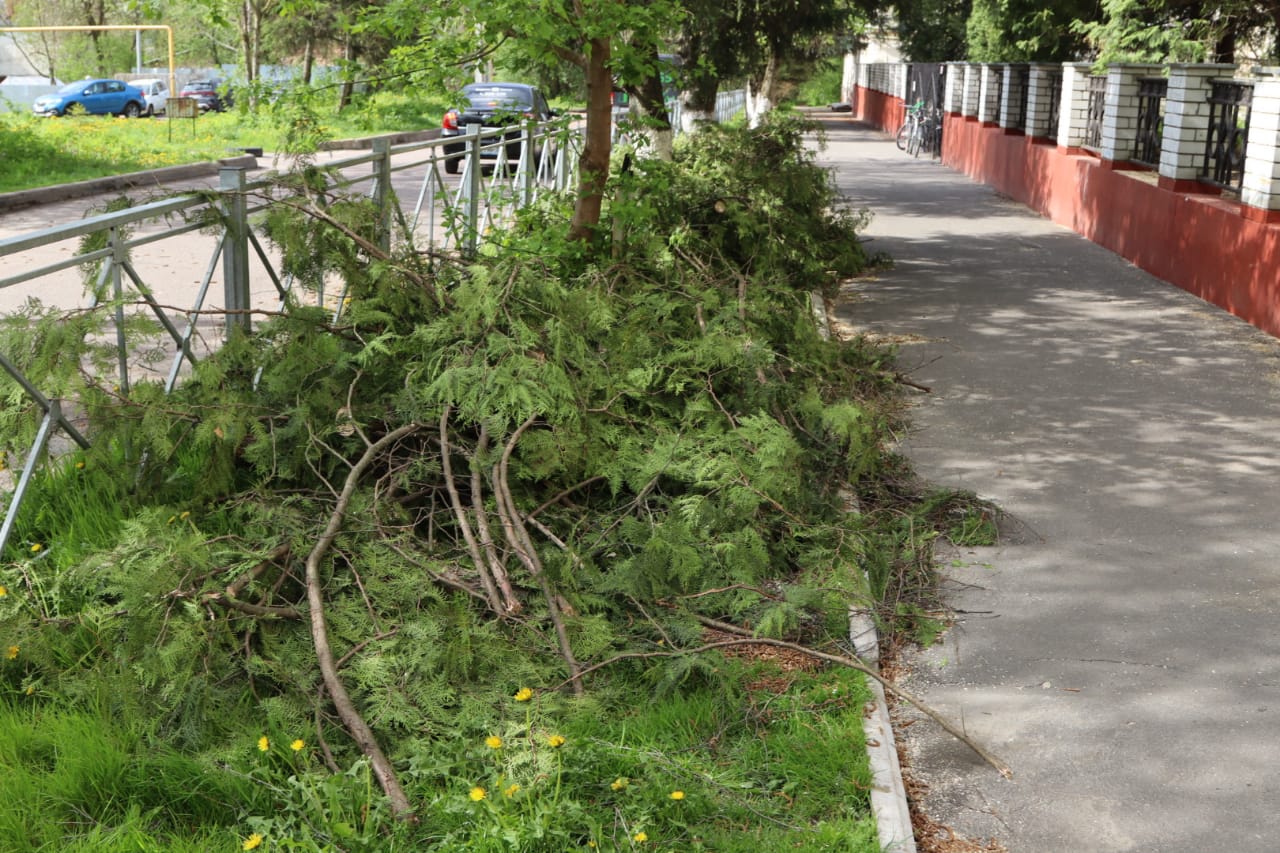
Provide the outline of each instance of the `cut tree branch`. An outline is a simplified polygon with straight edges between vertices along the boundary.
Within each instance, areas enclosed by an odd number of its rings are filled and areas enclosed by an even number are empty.
[[[305,579],[310,615],[311,634],[324,684],[343,723],[364,754],[369,758],[373,771],[390,802],[393,815],[400,818],[412,818],[412,808],[390,762],[381,749],[372,731],[355,706],[340,677],[327,634],[325,607],[320,571],[321,561],[332,545],[343,525],[349,505],[362,476],[381,453],[423,427],[419,424],[411,423],[394,430],[369,446],[361,457],[351,468],[324,532],[307,557]]]

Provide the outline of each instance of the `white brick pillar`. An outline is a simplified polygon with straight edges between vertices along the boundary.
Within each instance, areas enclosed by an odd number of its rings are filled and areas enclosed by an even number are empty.
[[[1253,89],[1241,200],[1245,206],[1243,213],[1247,219],[1274,223],[1280,221],[1280,66],[1255,70],[1256,80]]]
[[[895,75],[895,84],[896,88],[894,94],[906,104],[908,93],[909,80],[908,69],[908,65],[904,63],[898,63],[893,66]]]
[[[1190,191],[1198,189],[1211,193],[1216,190],[1199,184],[1198,177],[1202,166],[1210,116],[1210,106],[1207,101],[1213,80],[1232,76],[1236,66],[1229,64],[1171,64],[1169,68],[1169,82],[1165,105],[1165,117],[1159,173],[1161,186],[1180,191]]]
[[[976,117],[978,112],[981,77],[981,66],[967,63],[964,67],[964,77],[961,113],[966,117]]]
[[[1087,127],[1089,92],[1088,87],[1088,78],[1091,67],[1091,63],[1064,63],[1061,93],[1061,111],[1057,133],[1058,146],[1066,148],[1079,148],[1083,146]]]
[[[1101,158],[1110,161],[1127,161],[1131,159],[1137,135],[1139,100],[1139,82],[1141,78],[1157,76],[1163,67],[1155,64],[1113,64],[1108,66],[1105,98],[1106,102],[1100,150]]]
[[[1056,139],[1058,126],[1058,103],[1052,100],[1055,78],[1060,78],[1062,71],[1062,65],[1054,63],[1032,63],[1030,67],[1027,101],[1026,133],[1029,137],[1045,139]]]
[[[963,99],[966,63],[954,62],[946,62],[944,105],[944,110],[949,113],[962,113]]]
[[[1029,66],[1023,62],[1019,64],[1005,64],[1004,69],[1004,78],[999,115],[999,125],[1008,132],[1020,132],[1027,131],[1024,122],[1026,117],[1021,114],[1020,106],[1025,103]]]
[[[1000,98],[1003,76],[1003,66],[998,64],[983,63],[980,68],[979,97],[977,114],[979,121],[985,124],[995,124],[999,121]]]

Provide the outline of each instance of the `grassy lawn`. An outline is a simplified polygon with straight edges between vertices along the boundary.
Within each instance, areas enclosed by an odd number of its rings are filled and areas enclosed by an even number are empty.
[[[439,127],[444,101],[393,94],[367,98],[338,116],[326,105],[322,110],[295,100],[263,109],[255,114],[235,111],[204,115],[195,120],[134,120],[105,116],[39,118],[25,111],[0,113],[0,193],[163,167],[214,160],[233,155],[239,148],[258,147],[274,152],[284,148],[289,128],[307,127],[306,142]]]

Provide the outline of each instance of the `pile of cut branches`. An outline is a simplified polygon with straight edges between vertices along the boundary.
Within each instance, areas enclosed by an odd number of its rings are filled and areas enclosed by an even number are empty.
[[[396,772],[446,727],[482,727],[496,704],[527,684],[607,696],[612,684],[642,679],[658,692],[722,677],[720,649],[761,641],[844,664],[849,607],[875,607],[863,569],[875,540],[866,518],[847,511],[847,489],[875,480],[896,412],[891,355],[864,343],[823,339],[810,294],[827,294],[869,263],[856,236],[863,216],[841,210],[827,175],[813,164],[799,121],[778,118],[755,130],[709,130],[670,163],[644,162],[613,180],[607,226],[592,243],[566,239],[564,199],[533,209],[471,262],[380,251],[369,230],[376,217],[358,200],[279,205],[263,224],[301,281],[341,275],[351,299],[341,319],[300,306],[229,342],[171,395],[141,383],[127,397],[97,385],[80,395],[97,440],[92,450],[54,466],[22,519],[1,577],[27,604],[0,610],[0,622],[23,650],[24,668],[5,670],[13,688],[74,699],[107,694],[164,721],[164,736],[203,749],[244,718],[245,702],[282,731],[308,720],[335,770],[354,744],[368,759],[396,814],[414,811]],[[42,364],[40,325],[59,321],[27,312],[30,366]],[[85,498],[77,510],[59,509],[72,479]],[[22,415],[20,397],[8,398],[8,418]]]

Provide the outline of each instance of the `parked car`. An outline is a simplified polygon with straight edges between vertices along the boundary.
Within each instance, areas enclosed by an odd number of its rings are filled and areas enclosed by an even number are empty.
[[[550,108],[545,98],[536,86],[519,83],[501,82],[470,83],[461,89],[466,105],[446,111],[442,121],[442,136],[447,138],[465,135],[467,125],[477,123],[487,127],[505,127],[515,125],[528,118],[544,122],[559,114]],[[445,171],[450,174],[457,174],[461,161],[459,154],[465,150],[465,142],[445,144]],[[503,135],[508,141],[506,155],[509,162],[515,164],[520,156],[520,134],[517,129]],[[488,146],[482,149],[482,158],[497,159],[497,146]]]
[[[36,115],[47,116],[64,116],[68,111],[92,114],[112,114],[135,118],[144,113],[146,101],[143,92],[136,87],[117,80],[88,78],[67,85],[53,94],[40,96],[33,103],[33,110]]]
[[[146,100],[145,113],[149,116],[165,113],[169,91],[166,82],[157,78],[133,80],[132,84],[142,91]]]
[[[200,79],[187,82],[180,91],[180,97],[186,97],[195,98],[201,111],[210,111],[219,112],[232,105],[232,100],[229,92],[223,93],[221,81],[214,79]]]

